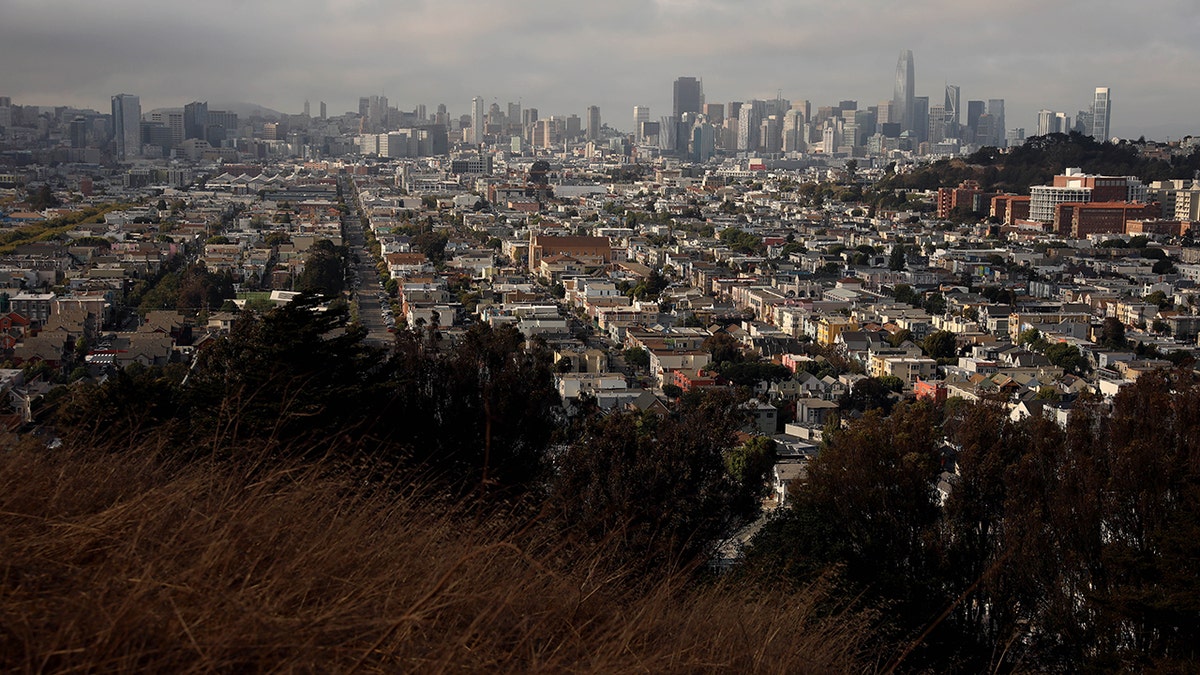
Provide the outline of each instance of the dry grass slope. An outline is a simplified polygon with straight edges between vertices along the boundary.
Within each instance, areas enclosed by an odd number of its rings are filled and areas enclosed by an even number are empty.
[[[348,480],[328,477],[307,466],[249,480],[227,466],[171,466],[159,461],[151,450],[110,454],[57,454],[31,448],[0,451],[0,670],[8,672],[550,672],[554,673],[839,672],[862,670],[868,619],[861,615],[817,616],[818,593],[754,596],[717,584],[695,589],[670,576],[647,587],[612,569],[601,553],[568,548],[551,528],[503,514],[487,517],[435,507],[423,495],[368,494]]]

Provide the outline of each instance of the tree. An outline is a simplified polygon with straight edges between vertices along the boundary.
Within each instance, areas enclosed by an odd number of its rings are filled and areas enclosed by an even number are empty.
[[[864,412],[879,409],[885,413],[890,412],[895,402],[892,396],[892,390],[877,378],[867,377],[856,381],[850,391],[839,400],[839,405],[843,410]]]
[[[327,437],[329,441],[338,441],[338,434],[329,435],[328,429],[354,429],[378,392],[381,355],[364,344],[365,328],[350,326],[348,308],[331,305],[326,312],[317,308],[329,298],[305,292],[290,302],[263,314],[242,313],[230,333],[201,352],[185,391],[196,432],[206,436],[205,440],[221,450],[243,438],[273,438],[281,441]],[[315,452],[328,446],[323,442],[316,444]]]
[[[1173,261],[1169,258],[1164,258],[1156,261],[1152,266],[1152,272],[1155,274],[1170,274],[1175,273],[1176,269]]]
[[[946,302],[943,296],[939,293],[931,293],[926,296],[922,305],[927,312],[932,315],[941,315],[945,313],[946,309]]]
[[[920,294],[915,291],[909,284],[896,284],[893,289],[893,296],[897,302],[908,304],[918,308],[921,304]]]
[[[733,363],[739,362],[744,359],[741,343],[725,332],[717,332],[704,340],[701,347],[710,354],[712,363],[717,364],[728,362]]]
[[[725,454],[725,463],[727,471],[734,480],[743,487],[743,497],[747,502],[743,508],[752,510],[755,503],[764,497],[769,488],[767,478],[777,459],[777,444],[773,438],[759,435],[752,437]]]
[[[1172,308],[1172,302],[1163,291],[1157,290],[1147,295],[1143,298],[1145,302],[1156,305],[1160,310]]]
[[[341,293],[344,288],[345,278],[345,247],[337,247],[329,239],[321,239],[313,243],[306,256],[303,270],[296,280],[296,291],[332,295]]]
[[[793,374],[791,370],[782,365],[767,361],[759,360],[755,361],[721,361],[720,374],[722,378],[734,384],[745,386],[753,386],[763,381],[776,382],[791,378]]]
[[[56,197],[48,184],[42,184],[37,190],[29,193],[27,201],[31,209],[35,211],[42,211],[51,208],[55,208],[61,205],[60,200]]]
[[[932,486],[941,467],[935,443],[936,410],[925,404],[905,404],[888,417],[875,410],[847,429],[833,429],[820,453],[808,464],[808,486],[793,495],[793,506],[765,526],[753,541],[749,554],[751,565],[783,571],[805,584],[837,570],[849,598],[869,588],[871,595],[889,604],[888,622],[905,626],[924,626],[945,605],[938,590],[936,535],[940,512]]]
[[[445,260],[445,249],[449,239],[445,233],[439,232],[422,231],[414,237],[411,243],[412,248],[424,254],[429,260],[435,264],[439,264]]]
[[[1079,375],[1084,374],[1090,370],[1090,365],[1086,357],[1084,357],[1077,346],[1061,342],[1056,342],[1045,347],[1044,354],[1053,365],[1063,368],[1068,373]]]
[[[897,243],[893,245],[889,258],[888,268],[892,271],[900,271],[906,268],[906,253],[904,244]]]
[[[1043,342],[1041,332],[1034,328],[1029,328],[1019,333],[1018,338],[1018,345],[1023,346],[1031,346]]]
[[[625,362],[629,365],[640,370],[648,369],[650,365],[650,356],[648,351],[639,347],[631,347],[624,350],[623,355]]]
[[[921,348],[928,357],[936,359],[944,359],[956,357],[957,351],[957,347],[955,334],[950,331],[941,330],[930,334],[925,337],[921,344]]]
[[[736,407],[727,396],[714,393],[684,398],[668,416],[649,412],[620,412],[590,419],[580,437],[566,450],[553,485],[552,503],[568,528],[595,541],[606,541],[631,568],[648,571],[692,563],[708,554],[737,521],[754,513],[744,510],[743,487],[726,471],[725,452],[735,446],[734,432],[737,427]]]
[[[896,348],[912,338],[912,333],[907,329],[899,329],[888,336],[887,341],[892,347]]]

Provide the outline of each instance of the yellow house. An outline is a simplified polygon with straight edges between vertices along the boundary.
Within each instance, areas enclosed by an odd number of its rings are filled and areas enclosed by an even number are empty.
[[[822,345],[829,347],[833,346],[838,336],[844,331],[854,331],[859,329],[858,325],[852,318],[836,315],[832,316],[826,315],[819,319],[817,325],[817,342]]]

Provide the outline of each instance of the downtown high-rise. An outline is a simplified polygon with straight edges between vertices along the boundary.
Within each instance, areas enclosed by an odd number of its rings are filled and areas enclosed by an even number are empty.
[[[900,122],[902,132],[914,130],[915,114],[914,108],[915,100],[915,83],[913,54],[911,50],[903,50],[900,54],[897,65],[892,110],[890,122]]]
[[[1111,108],[1110,89],[1106,87],[1097,87],[1094,92],[1094,99],[1091,109],[1091,127],[1088,133],[1097,141],[1103,142],[1110,139],[1110,118]]]
[[[694,77],[680,77],[675,80],[673,87],[673,109],[672,116],[677,119],[681,119],[685,113],[700,113],[703,103],[702,82]]]
[[[138,96],[126,94],[118,94],[111,98],[115,153],[118,160],[130,160],[141,156],[141,117],[140,100]]]
[[[483,144],[486,130],[486,121],[484,103],[483,97],[476,97],[472,98],[471,131],[472,142],[476,144]]]

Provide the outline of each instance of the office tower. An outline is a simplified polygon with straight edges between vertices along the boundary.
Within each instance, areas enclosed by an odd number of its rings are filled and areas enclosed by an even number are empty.
[[[703,103],[702,84],[696,77],[680,77],[675,80],[673,88],[673,118],[682,119],[683,114],[688,112],[699,113]]]
[[[709,104],[705,103],[703,107],[703,113],[709,124],[716,126],[721,126],[724,121],[724,104],[717,103],[715,104]]]
[[[303,117],[310,117],[311,115],[310,105],[310,101],[306,99],[303,105]]]
[[[601,118],[599,106],[589,106],[586,111],[587,123],[587,127],[586,140],[598,140],[600,136]]]
[[[960,87],[956,85],[945,85],[944,110],[946,118],[947,132],[957,136],[957,130],[961,123],[960,108]]]
[[[1088,133],[1097,141],[1103,142],[1110,139],[1110,114],[1111,110],[1110,89],[1106,87],[1096,87],[1094,94],[1094,101],[1091,108],[1091,125]]]
[[[1052,111],[1044,109],[1038,112],[1038,119],[1036,135],[1041,136],[1056,133],[1067,133],[1071,130],[1069,118],[1065,113]]]
[[[371,96],[369,99],[369,109],[368,113],[369,125],[374,133],[383,130],[388,124],[389,105],[387,96]]]
[[[182,143],[185,139],[185,113],[184,109],[176,108],[156,110],[148,114],[149,122],[160,124],[169,129],[171,134],[171,141],[169,146],[176,146]]]
[[[913,97],[912,113],[910,127],[914,137],[919,142],[923,142],[928,140],[928,131],[930,122],[929,118],[930,104],[928,96]]]
[[[573,114],[567,116],[565,120],[565,134],[568,140],[573,140],[579,138],[582,134],[582,119],[578,116]]]
[[[370,97],[359,97],[359,104],[358,109],[360,118],[367,118],[370,110]]]
[[[713,157],[715,153],[715,130],[712,124],[702,122],[698,122],[692,127],[691,142],[691,157],[692,161],[700,163],[705,162]]]
[[[777,153],[781,151],[782,147],[782,122],[779,116],[773,115],[769,115],[762,119],[759,129],[759,147],[761,151],[768,153]]]
[[[185,105],[183,118],[184,130],[184,140],[191,139],[203,139],[207,136],[205,130],[208,123],[208,117],[207,102],[193,102]]]
[[[741,107],[738,117],[738,130],[736,147],[738,151],[753,152],[757,151],[759,143],[759,134],[761,122],[761,116],[756,105],[757,101],[749,101]]]
[[[914,67],[913,55],[911,50],[903,50],[900,54],[897,65],[893,102],[894,109],[892,112],[890,122],[900,122],[902,131],[913,130],[913,110],[915,94]]]
[[[992,117],[992,130],[993,134],[989,143],[999,147],[1004,147],[1004,143],[1006,139],[1005,112],[1005,105],[1003,99],[988,99],[986,111],[988,115]]]
[[[521,106],[520,102],[515,103],[507,102],[507,123],[509,129],[515,131],[521,128],[523,120]]]
[[[322,101],[319,104],[320,119],[325,120],[327,119],[327,107],[326,102]]]
[[[119,94],[111,98],[114,139],[117,160],[130,160],[140,156],[141,142],[141,130],[140,125],[141,119],[140,100],[138,96],[125,94]]]
[[[477,96],[472,99],[472,114],[471,116],[472,142],[476,144],[482,144],[484,140],[485,128],[485,115],[484,100]]]
[[[805,150],[807,140],[804,136],[804,130],[805,118],[801,110],[793,108],[784,114],[782,134],[782,149],[784,153],[795,152],[801,152]]]
[[[985,106],[984,102],[980,100],[970,100],[967,104],[967,112],[966,123],[970,139],[974,140],[977,134],[979,117],[984,114]]]
[[[926,136],[926,140],[932,143],[940,143],[947,137],[948,115],[944,104],[936,104],[930,106],[928,116],[928,127]]]
[[[69,134],[70,144],[72,148],[81,148],[86,147],[87,141],[87,121],[85,117],[81,116],[75,116],[69,126]]]
[[[743,103],[739,116],[739,122],[738,149],[753,152],[759,152],[765,141],[762,135],[762,122],[767,118],[770,105],[768,101],[755,99]]]
[[[876,106],[877,114],[877,120],[879,125],[888,124],[898,124],[894,118],[895,112],[894,102],[891,99],[886,101],[882,101]]]
[[[659,123],[658,146],[660,150],[669,151],[674,151],[678,142],[678,118],[671,116],[662,116]]]
[[[643,124],[650,122],[650,110],[648,106],[633,106],[633,119],[635,140],[639,142],[644,141]]]
[[[858,107],[858,104],[856,100],[841,100],[838,105],[838,109],[844,112],[847,111],[856,111]]]

